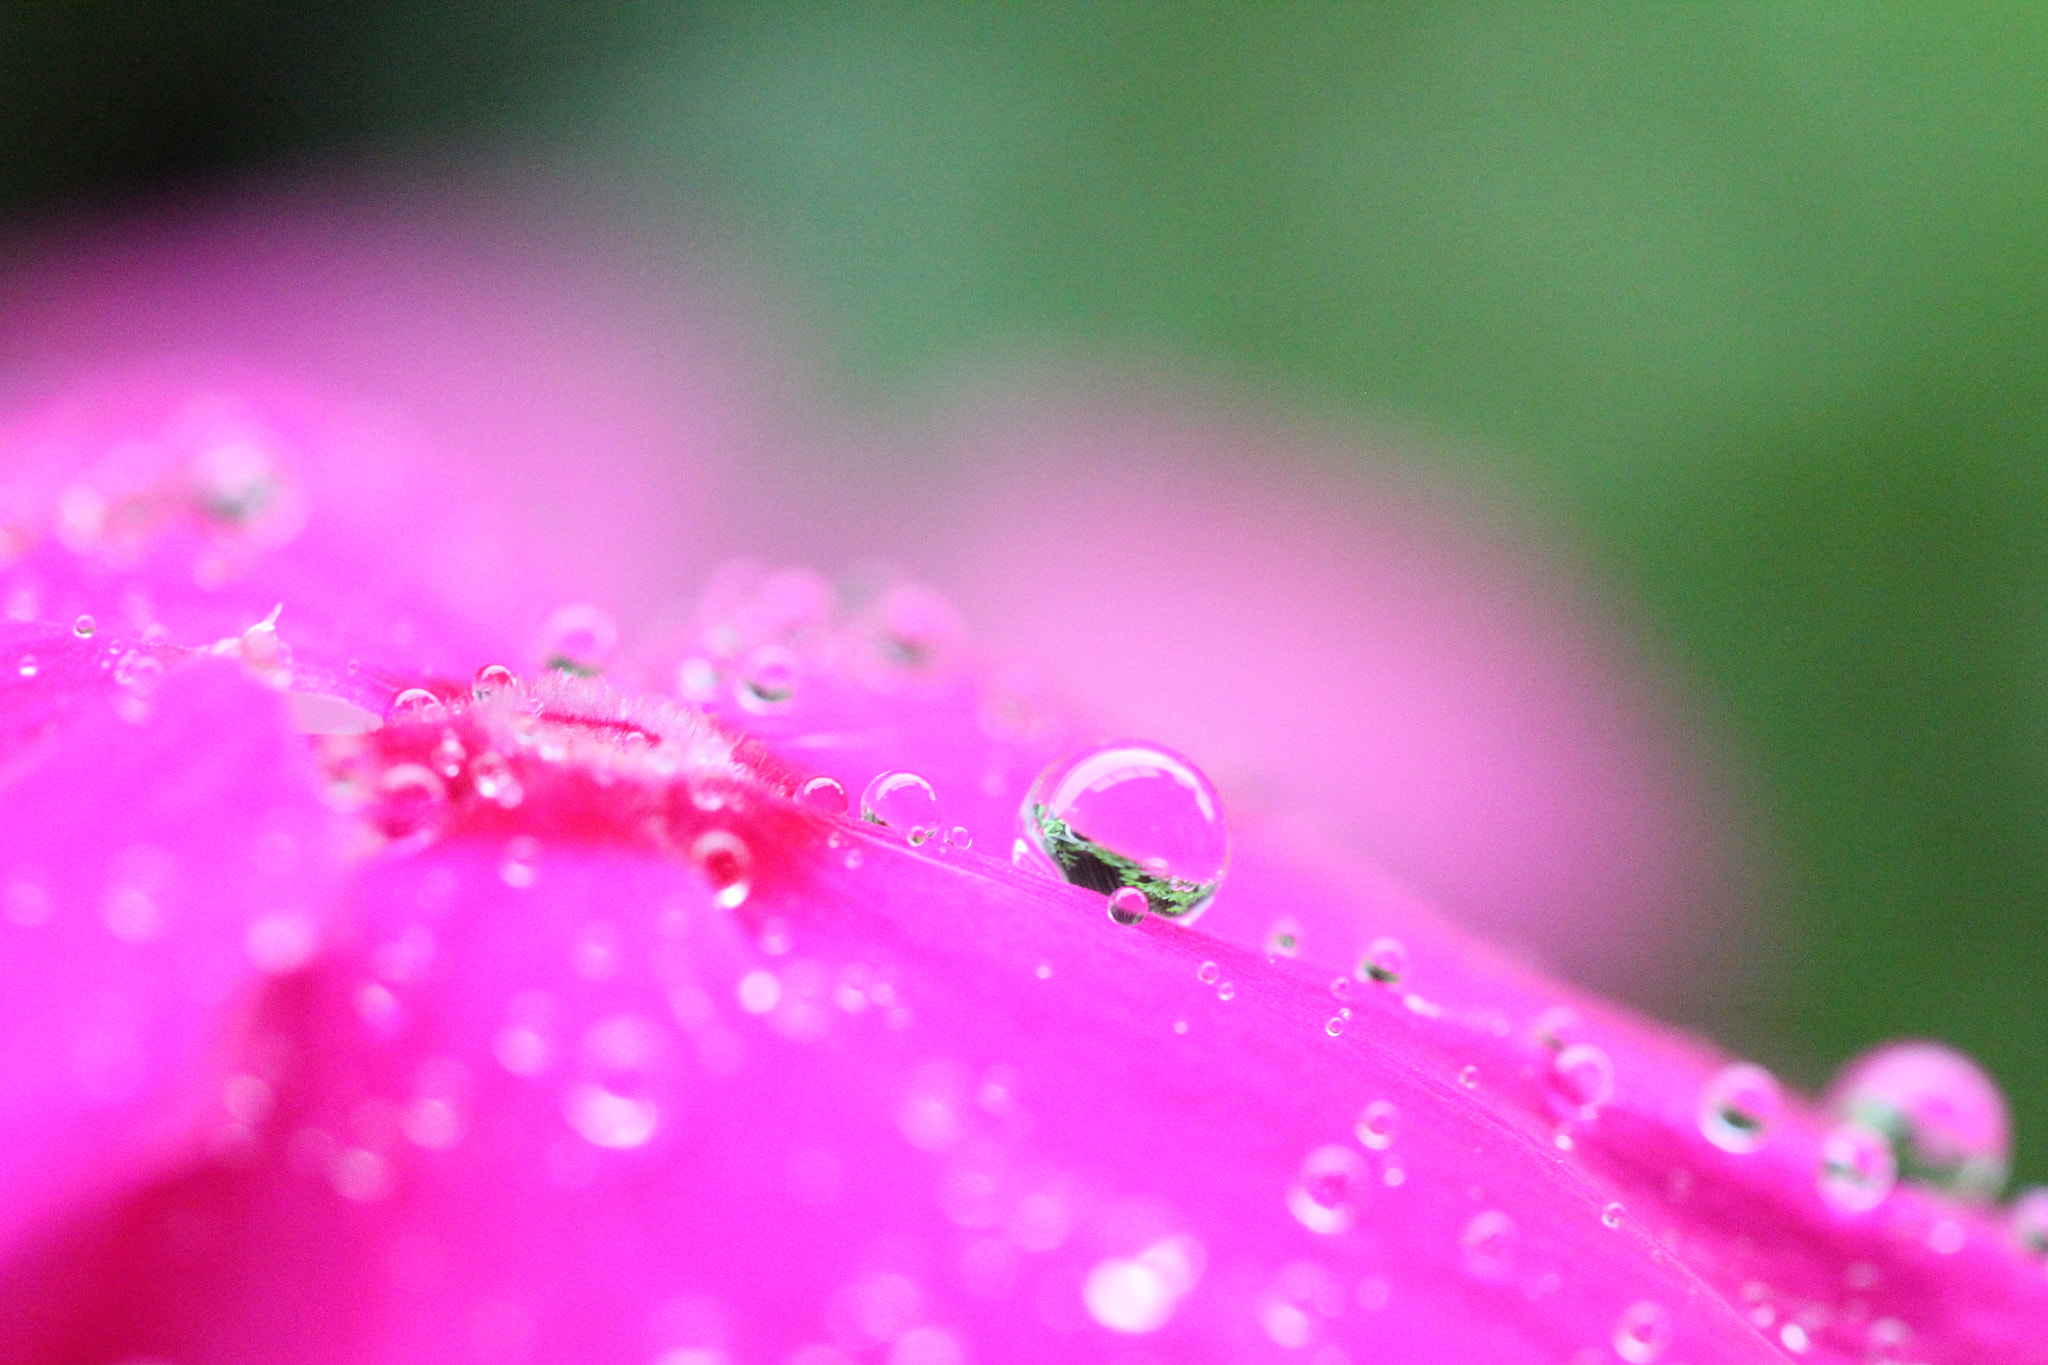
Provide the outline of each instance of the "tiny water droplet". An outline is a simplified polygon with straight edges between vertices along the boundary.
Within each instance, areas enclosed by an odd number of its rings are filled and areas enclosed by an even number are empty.
[[[1766,1069],[1751,1063],[1735,1063],[1723,1068],[1707,1082],[1701,1093],[1698,1123],[1703,1135],[1720,1149],[1737,1155],[1753,1153],[1764,1145],[1783,1107],[1782,1092],[1776,1080]]]
[[[1661,1357],[1672,1342],[1675,1331],[1670,1313],[1661,1305],[1651,1301],[1640,1301],[1625,1310],[1615,1325],[1612,1342],[1616,1354],[1629,1365],[1650,1365]]]
[[[1217,994],[1220,1000],[1227,1002],[1235,998],[1237,989],[1234,983],[1229,981],[1224,981],[1217,988]]]
[[[1856,1122],[1885,1136],[1892,1145],[1900,1178],[1935,1186],[1978,1201],[1995,1198],[2005,1183],[2010,1161],[2010,1120],[2005,1099],[1996,1083],[1968,1056],[1940,1044],[1916,1041],[1879,1046],[1850,1062],[1830,1088],[1826,1104],[1836,1119]]]
[[[600,672],[609,661],[618,643],[617,625],[609,614],[591,604],[573,604],[557,610],[543,626],[539,655],[546,667],[554,670],[588,675]]]
[[[455,731],[451,730],[444,731],[431,756],[435,770],[444,778],[453,779],[460,775],[467,757],[466,751]]]
[[[714,903],[725,909],[734,909],[744,903],[750,894],[753,863],[752,852],[739,836],[727,830],[710,830],[699,836],[691,846],[690,860],[712,885]]]
[[[816,776],[805,782],[799,791],[799,798],[804,804],[827,814],[844,814],[848,808],[848,795],[844,786],[835,779],[828,776]]]
[[[1133,886],[1123,886],[1111,893],[1108,898],[1108,912],[1111,919],[1119,925],[1130,926],[1140,923],[1147,917],[1151,904],[1144,892]]]
[[[1619,1228],[1622,1224],[1625,1211],[1624,1207],[1619,1201],[1606,1204],[1603,1208],[1600,1215],[1603,1226],[1611,1230]]]
[[[1892,1146],[1884,1134],[1852,1120],[1833,1129],[1823,1141],[1818,1187],[1829,1206],[1843,1213],[1861,1213],[1875,1207],[1890,1194],[1897,1180],[1897,1166]]]
[[[797,692],[797,661],[791,651],[781,645],[769,644],[757,649],[747,658],[734,682],[734,698],[742,709],[757,715],[774,714],[788,709]]]
[[[1382,1099],[1369,1102],[1361,1112],[1355,1124],[1355,1135],[1361,1144],[1372,1150],[1385,1150],[1391,1146],[1398,1134],[1399,1114],[1397,1106],[1389,1100]]]
[[[469,776],[474,789],[480,798],[508,809],[518,806],[523,801],[523,790],[506,759],[494,750],[487,750],[474,757],[469,766]]]
[[[1332,1016],[1326,1021],[1325,1028],[1326,1034],[1331,1037],[1341,1036],[1345,1026],[1345,1019],[1341,1016]]]
[[[1213,985],[1219,980],[1221,970],[1218,964],[1213,961],[1204,961],[1197,969],[1197,979],[1204,984]]]
[[[377,824],[391,838],[404,838],[434,828],[445,815],[446,788],[441,778],[425,766],[413,763],[400,763],[385,769],[378,782]]]
[[[865,821],[913,834],[933,828],[938,816],[938,800],[932,785],[916,772],[885,771],[870,781],[861,796],[861,817]]]
[[[18,670],[19,675],[24,678],[35,678],[39,670],[38,662],[34,656],[29,654],[24,654],[19,661]]]
[[[964,825],[956,825],[947,833],[947,842],[951,847],[962,850],[966,850],[972,847],[972,834]]]
[[[1469,1089],[1476,1087],[1480,1078],[1480,1072],[1478,1066],[1469,1064],[1460,1070],[1457,1078],[1460,1085]]]
[[[1409,956],[1406,948],[1398,939],[1382,937],[1373,941],[1362,956],[1355,971],[1357,979],[1387,986],[1394,986],[1400,982],[1409,969]]]
[[[1154,913],[1171,920],[1192,921],[1210,904],[1228,867],[1229,843],[1218,797],[1205,775],[1185,758],[1159,747],[1130,740],[1090,746],[1051,765],[1036,777],[1019,811],[1018,862],[1106,894],[1121,886],[1135,886],[1148,896]]]
[[[503,664],[488,664],[479,668],[474,675],[472,686],[472,695],[479,700],[485,699],[495,694],[508,691],[517,686],[518,679],[513,670]]]
[[[1548,1089],[1553,1107],[1564,1116],[1589,1121],[1612,1099],[1615,1086],[1615,1072],[1612,1060],[1604,1050],[1592,1044],[1578,1043],[1565,1048],[1555,1056],[1547,1074]]]
[[[96,630],[96,620],[89,614],[81,614],[75,620],[72,627],[72,632],[78,639],[91,639]]]
[[[1330,984],[1330,993],[1335,997],[1341,1000],[1348,998],[1350,985],[1349,979],[1345,977],[1336,977]]]

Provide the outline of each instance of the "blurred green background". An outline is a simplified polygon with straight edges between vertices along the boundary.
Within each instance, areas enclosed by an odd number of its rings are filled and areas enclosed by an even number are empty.
[[[655,202],[682,205],[781,280],[851,388],[902,394],[984,359],[1051,347],[1188,366],[1325,411],[1416,425],[1575,537],[1744,752],[1772,839],[1781,940],[1754,980],[1729,982],[1696,1023],[1811,1085],[1848,1054],[1886,1035],[1936,1035],[1979,1055],[2015,1098],[2024,1177],[2048,1180],[2048,957],[2038,948],[2048,876],[2048,13],[2043,7],[1867,5],[898,5],[274,4],[19,0],[0,8],[0,228],[287,167],[536,148],[608,163]]]

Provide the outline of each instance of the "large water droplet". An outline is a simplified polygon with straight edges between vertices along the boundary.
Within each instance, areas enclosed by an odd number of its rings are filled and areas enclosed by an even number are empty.
[[[1671,1314],[1660,1304],[1650,1301],[1642,1301],[1634,1304],[1622,1314],[1615,1327],[1612,1342],[1616,1354],[1629,1365],[1649,1365],[1662,1357],[1672,1342],[1675,1332]]]
[[[1880,1132],[1853,1121],[1835,1127],[1823,1141],[1818,1187],[1827,1204],[1844,1213],[1861,1213],[1875,1207],[1889,1195],[1897,1180],[1897,1166],[1890,1141]]]
[[[1122,886],[1136,887],[1148,897],[1154,915],[1190,922],[1211,902],[1228,867],[1229,847],[1219,799],[1209,781],[1191,762],[1169,751],[1131,740],[1093,746],[1056,762],[1036,778],[1021,807],[1017,860],[1106,895]]]
[[[828,814],[844,814],[848,808],[848,795],[843,785],[829,776],[819,776],[808,779],[799,790],[799,799],[806,805]]]
[[[1111,893],[1108,899],[1108,912],[1111,919],[1119,925],[1130,926],[1138,924],[1146,918],[1150,910],[1150,901],[1144,892],[1133,886],[1123,886]]]
[[[418,721],[441,717],[442,707],[439,699],[431,690],[415,687],[402,690],[393,699],[389,708],[389,718],[395,722]]]
[[[1367,1186],[1368,1171],[1364,1159],[1349,1147],[1332,1144],[1317,1148],[1308,1155],[1286,1197],[1287,1207],[1301,1224],[1317,1234],[1334,1235],[1350,1229],[1358,1215],[1357,1203]]]
[[[866,821],[903,831],[906,835],[929,834],[937,825],[939,812],[937,796],[931,784],[919,774],[900,771],[888,771],[877,775],[864,789],[861,799],[861,816]]]
[[[1765,1069],[1752,1063],[1736,1063],[1723,1068],[1709,1080],[1701,1092],[1698,1122],[1702,1134],[1717,1147],[1734,1154],[1749,1154],[1763,1147],[1783,1107],[1782,1092],[1775,1078]]]
[[[1975,1199],[1993,1199],[2003,1187],[2010,1164],[2010,1125],[2006,1102],[1995,1082],[1969,1057],[1931,1041],[1882,1045],[1850,1063],[1830,1088],[1827,1105],[1836,1118],[1861,1124],[1890,1140],[1900,1178],[1933,1185]]]
[[[783,646],[771,644],[757,649],[747,658],[734,682],[734,698],[742,708],[756,715],[773,714],[787,709],[797,691],[797,662],[793,653]]]
[[[89,614],[81,614],[75,620],[72,627],[72,632],[78,639],[89,639],[94,635],[97,628],[95,618]]]

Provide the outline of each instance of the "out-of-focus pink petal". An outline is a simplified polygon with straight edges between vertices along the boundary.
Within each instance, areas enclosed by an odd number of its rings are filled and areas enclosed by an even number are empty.
[[[0,1034],[7,1042],[0,1092],[0,1250],[17,1253],[24,1236],[63,1207],[107,1197],[197,1148],[205,1123],[219,1118],[234,1020],[264,972],[298,966],[317,946],[332,875],[326,813],[313,797],[311,767],[278,699],[225,663],[205,662],[174,669],[145,698],[112,682],[113,662],[103,644],[11,626],[0,628],[0,909]]]

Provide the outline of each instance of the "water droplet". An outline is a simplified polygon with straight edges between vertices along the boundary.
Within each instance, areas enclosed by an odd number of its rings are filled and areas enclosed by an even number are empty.
[[[1204,961],[1197,969],[1197,979],[1205,985],[1215,985],[1220,978],[1221,969],[1218,964],[1213,961]]]
[[[427,767],[412,763],[400,763],[386,769],[378,781],[377,824],[388,837],[402,839],[436,827],[445,815],[446,788],[441,778]]]
[[[611,616],[597,607],[586,604],[573,604],[557,610],[542,628],[540,656],[546,667],[559,671],[588,675],[601,671],[617,647],[618,629]]]
[[[393,699],[389,708],[389,718],[395,722],[419,721],[439,717],[442,710],[439,698],[429,689],[415,687],[402,690]]]
[[[1553,1106],[1564,1116],[1590,1121],[1613,1096],[1615,1085],[1615,1072],[1612,1060],[1604,1050],[1591,1044],[1579,1043],[1565,1048],[1554,1057],[1547,1076],[1549,1093]]]
[[[724,909],[735,909],[744,903],[750,893],[753,859],[751,851],[740,837],[726,830],[711,830],[699,836],[691,847],[690,859],[713,887],[715,904]]]
[[[938,821],[938,800],[932,785],[919,774],[901,771],[885,771],[870,781],[861,796],[861,815],[863,820],[911,834],[930,830]]]
[[[472,694],[479,701],[498,693],[509,691],[517,686],[519,680],[513,670],[503,664],[487,664],[478,669],[473,677]]]
[[[1108,912],[1111,919],[1119,925],[1130,926],[1140,923],[1148,916],[1151,902],[1144,892],[1133,886],[1124,886],[1116,889],[1108,896]]]
[[[1487,1283],[1500,1283],[1512,1273],[1519,1240],[1519,1229],[1506,1213],[1496,1210],[1488,1210],[1475,1215],[1467,1224],[1460,1238],[1461,1264],[1466,1273],[1474,1279]]]
[[[1823,1141],[1818,1184],[1822,1196],[1831,1207],[1843,1213],[1860,1213],[1875,1207],[1889,1195],[1897,1180],[1897,1166],[1891,1143],[1882,1133],[1853,1121],[1836,1126]]]
[[[1382,1099],[1369,1102],[1361,1112],[1355,1124],[1355,1134],[1360,1143],[1372,1150],[1385,1150],[1392,1145],[1398,1133],[1399,1113],[1397,1106],[1390,1101]]]
[[[1601,1211],[1601,1221],[1603,1226],[1611,1230],[1619,1228],[1622,1224],[1625,1211],[1624,1206],[1619,1201],[1606,1204]]]
[[[149,692],[161,680],[165,671],[163,663],[154,656],[135,650],[127,650],[121,657],[115,667],[113,676],[118,684],[138,692]]]
[[[2010,1123],[2006,1102],[1996,1083],[1968,1056],[1932,1042],[1906,1042],[1877,1047],[1849,1064],[1828,1091],[1828,1108],[1838,1119],[1856,1122],[1885,1136],[1892,1145],[1900,1178],[1936,1186],[1976,1200],[1994,1199],[2005,1183],[2010,1160]]]
[[[1155,915],[1190,922],[1210,904],[1228,867],[1229,845],[1219,799],[1207,778],[1191,762],[1164,749],[1128,740],[1090,747],[1055,763],[1037,776],[1019,811],[1018,860],[1078,885],[1107,894],[1120,886],[1135,886],[1149,897]]]
[[[1125,1334],[1147,1334],[1164,1326],[1173,1314],[1177,1298],[1163,1275],[1141,1261],[1111,1258],[1097,1262],[1083,1283],[1082,1298],[1091,1318],[1103,1327]]]
[[[34,656],[29,654],[24,654],[19,661],[18,670],[19,675],[24,678],[34,678],[38,672],[38,662]]]
[[[755,650],[746,660],[734,682],[734,698],[743,709],[755,715],[773,714],[787,709],[797,692],[797,663],[794,655],[784,646],[770,644]]]
[[[81,614],[75,620],[72,627],[72,632],[78,639],[91,639],[96,630],[96,620],[89,614]]]
[[[1722,1150],[1736,1154],[1751,1154],[1763,1146],[1783,1107],[1782,1092],[1776,1080],[1766,1069],[1751,1063],[1735,1063],[1723,1068],[1708,1081],[1701,1094],[1698,1121],[1703,1136]]]
[[[1629,1365],[1649,1365],[1661,1357],[1672,1342],[1675,1331],[1670,1313],[1661,1305],[1651,1301],[1640,1301],[1623,1312],[1615,1327],[1612,1342],[1616,1354]]]
[[[1480,1072],[1478,1066],[1469,1064],[1460,1070],[1457,1078],[1460,1085],[1468,1089],[1476,1088],[1480,1077]]]
[[[1217,988],[1217,994],[1220,1000],[1227,1002],[1235,998],[1237,989],[1234,983],[1229,981],[1223,981]]]
[[[1367,1167],[1363,1159],[1350,1147],[1332,1144],[1317,1148],[1308,1155],[1286,1197],[1287,1208],[1305,1228],[1320,1234],[1333,1235],[1349,1230],[1358,1216],[1357,1203],[1366,1188]]]
[[[1335,1015],[1326,1020],[1325,1031],[1328,1036],[1333,1037],[1340,1036],[1344,1029],[1346,1021],[1342,1015]]]
[[[523,834],[508,841],[499,870],[501,878],[507,885],[516,889],[523,889],[532,886],[537,877],[537,862],[540,851],[539,841]]]
[[[972,847],[972,834],[964,825],[956,825],[948,832],[946,841],[951,847],[961,850],[966,850]]]
[[[1409,956],[1406,948],[1398,939],[1383,937],[1373,941],[1362,956],[1355,971],[1357,979],[1387,986],[1397,985],[1409,970]]]
[[[478,797],[507,809],[518,806],[523,800],[523,789],[504,757],[495,751],[489,750],[477,755],[469,767],[470,780]]]
[[[804,783],[799,792],[799,799],[806,805],[828,814],[844,814],[848,808],[848,795],[844,786],[835,779],[828,776],[816,776]]]
[[[1294,957],[1299,954],[1301,943],[1301,929],[1299,923],[1291,917],[1286,917],[1274,923],[1268,930],[1264,943],[1265,952],[1272,957]]]
[[[652,1100],[621,1095],[595,1083],[581,1083],[570,1088],[564,1097],[564,1112],[572,1128],[587,1141],[598,1147],[615,1150],[639,1148],[652,1138],[658,1127],[660,1113]]]
[[[2014,1201],[2010,1211],[2008,1227],[2014,1242],[2026,1253],[2040,1259],[2048,1259],[2048,1187],[2034,1186],[2021,1191]]]

